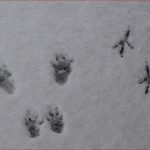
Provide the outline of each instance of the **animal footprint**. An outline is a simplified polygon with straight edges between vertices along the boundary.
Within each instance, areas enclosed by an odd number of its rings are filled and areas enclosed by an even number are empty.
[[[11,79],[12,73],[8,70],[6,65],[5,64],[1,64],[0,69],[0,87],[4,89],[6,91],[11,94],[13,93],[15,88],[14,87],[14,81]]]
[[[70,59],[67,55],[60,53],[61,54],[56,54],[55,59],[55,63],[53,60],[52,65],[54,69],[54,78],[56,82],[57,83],[61,85],[65,84],[67,81],[68,77],[72,70],[71,65],[71,64],[73,61],[73,59]]]
[[[50,125],[52,131],[56,133],[62,133],[64,127],[64,123],[63,116],[58,107],[53,107],[49,106],[48,109],[47,113],[46,118]]]
[[[139,84],[141,84],[146,83],[145,94],[148,94],[149,93],[150,79],[150,72],[148,63],[146,60],[145,69],[146,75],[141,79],[139,80]]]
[[[119,53],[121,57],[124,57],[125,44],[127,44],[129,48],[133,49],[134,48],[130,43],[128,40],[130,33],[130,29],[129,27],[125,34],[123,38],[124,39],[122,39],[117,43],[113,46],[113,49],[119,48]]]
[[[27,128],[31,137],[36,137],[40,135],[40,125],[43,124],[44,120],[43,118],[40,118],[39,114],[36,114],[38,113],[32,110],[27,110],[27,112],[24,119],[25,121],[25,125]]]

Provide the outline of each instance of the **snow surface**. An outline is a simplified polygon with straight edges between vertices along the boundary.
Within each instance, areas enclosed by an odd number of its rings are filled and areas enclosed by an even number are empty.
[[[62,148],[71,148],[73,149],[82,148],[150,148],[150,94],[144,95],[145,86],[138,84],[138,80],[145,72],[144,67],[146,59],[150,64],[150,3],[145,1],[120,2],[94,2],[41,2],[0,2],[0,61],[5,63],[11,72],[15,83],[15,90],[14,94],[10,94],[0,88],[0,148]],[[41,126],[40,136],[35,138],[30,137],[23,122],[24,117],[27,109],[32,109],[37,111],[40,115],[44,115],[48,105],[58,106],[63,113],[65,125],[62,133],[58,134],[51,131],[49,124],[45,121]],[[72,71],[69,77],[68,82],[64,85],[59,85],[54,81],[53,74],[53,69],[50,62],[54,59],[54,55],[60,52],[65,53],[74,59],[72,66]],[[120,56],[117,49],[112,49],[113,45],[122,37],[129,26],[131,27],[131,32],[129,40],[134,46],[133,50],[126,47],[123,59]]]

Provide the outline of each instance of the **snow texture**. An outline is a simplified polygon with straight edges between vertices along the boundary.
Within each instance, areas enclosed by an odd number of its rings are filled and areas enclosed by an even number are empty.
[[[139,79],[143,79],[146,75],[145,66],[146,61],[150,66],[150,7],[149,2],[143,1],[126,1],[122,2],[116,1],[73,2],[50,2],[46,1],[42,2],[38,1],[29,2],[10,2],[0,2],[0,66],[4,63],[7,67],[8,71],[3,79],[13,81],[12,87],[6,83],[3,89],[0,85],[0,116],[1,120],[0,125],[0,148],[18,148],[28,148],[73,149],[85,149],[122,148],[150,148],[150,93],[145,94],[145,90],[147,83],[139,84]],[[51,63],[56,61],[56,54],[66,54],[69,58],[75,60],[70,64],[71,70],[64,84],[59,84],[55,81],[54,74],[54,67]],[[39,136],[31,137],[27,127],[24,122],[27,110],[35,110],[39,116],[44,116],[44,122],[39,127]],[[45,114],[47,106],[54,106],[58,108],[63,116],[63,128],[62,132],[58,134],[52,130],[51,125]],[[123,57],[120,57],[119,48],[113,48],[114,44],[122,40],[127,32],[129,26],[130,28],[130,34],[124,46],[124,50]],[[11,93],[7,91],[8,87],[13,89]],[[133,49],[128,46],[127,41],[133,46]]]

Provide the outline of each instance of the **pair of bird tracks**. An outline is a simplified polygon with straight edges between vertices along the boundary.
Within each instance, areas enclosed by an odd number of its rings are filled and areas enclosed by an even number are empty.
[[[124,37],[115,44],[114,43],[113,49],[118,49],[119,51],[120,57],[124,57],[125,47],[126,44],[130,49],[134,49],[134,47],[129,41],[129,37],[131,33],[130,27],[129,26],[126,32],[125,31]],[[150,70],[149,65],[147,61],[145,61],[145,73],[146,73],[144,77],[139,79],[138,83],[141,84],[145,84],[146,88],[145,86],[145,92],[143,93],[147,94],[149,93],[150,81]]]
[[[30,109],[31,110],[27,110],[26,115],[25,113],[24,123],[27,129],[30,136],[30,137],[34,138],[40,136],[41,132],[40,129],[43,124],[47,121],[52,132],[57,133],[55,134],[59,134],[63,132],[64,128],[64,118],[62,113],[59,108],[55,106],[56,107],[52,106],[48,106],[47,109],[46,113],[43,115],[41,115],[35,111]]]

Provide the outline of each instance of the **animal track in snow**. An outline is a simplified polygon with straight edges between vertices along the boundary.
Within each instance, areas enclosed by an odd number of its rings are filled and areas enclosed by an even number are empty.
[[[54,78],[56,82],[57,83],[61,85],[65,84],[66,83],[71,72],[72,71],[71,64],[73,61],[73,59],[69,58],[66,54],[58,53],[60,54],[56,54],[55,59],[55,63],[53,60],[51,63],[54,69]]]
[[[32,110],[27,110],[24,120],[25,121],[25,125],[27,128],[31,137],[36,137],[40,135],[40,125],[43,124],[44,120],[44,119],[40,117],[38,113]]]
[[[62,133],[64,128],[64,122],[63,115],[60,111],[58,107],[55,107],[49,106],[48,109],[46,116],[47,121],[48,121],[52,131],[56,133]]]
[[[146,75],[141,79],[139,80],[139,84],[141,84],[146,83],[145,94],[148,94],[149,93],[150,79],[150,72],[148,63],[146,60],[145,69]]]
[[[10,78],[12,77],[12,73],[8,70],[7,66],[3,63],[2,65],[1,63],[0,70],[0,87],[6,91],[11,94],[14,93],[15,88],[14,85],[14,81]]]
[[[119,53],[121,57],[124,57],[125,45],[126,44],[127,44],[129,48],[134,49],[134,48],[128,40],[130,33],[130,29],[129,27],[125,34],[123,38],[124,39],[122,39],[113,46],[113,49],[119,48]]]

